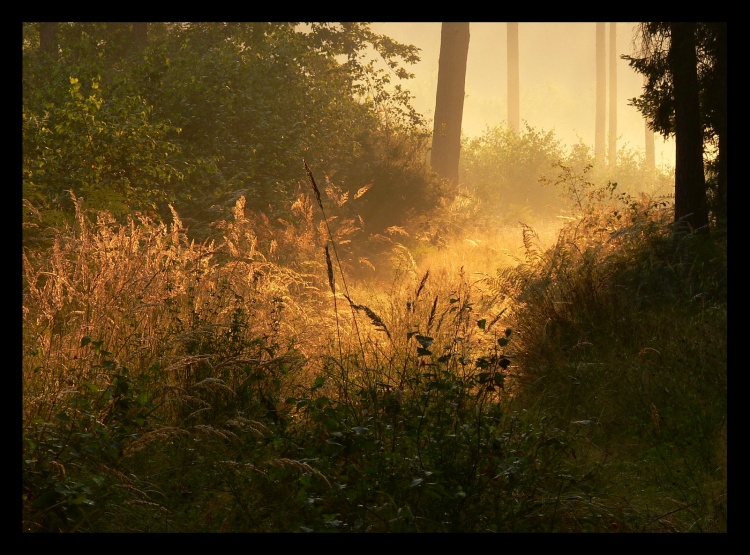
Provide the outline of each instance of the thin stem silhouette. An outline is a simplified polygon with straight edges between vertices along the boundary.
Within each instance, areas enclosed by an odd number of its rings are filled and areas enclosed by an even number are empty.
[[[337,250],[321,198],[320,192],[317,186],[313,175],[306,162],[303,160],[305,170],[311,183],[317,201],[323,216],[324,221],[328,235],[328,240],[331,245],[344,289],[344,295],[349,303],[353,318],[353,322],[363,359],[365,354],[364,349],[357,322],[356,313],[356,306],[352,301],[350,297],[348,287]],[[334,309],[336,313],[337,331],[340,355],[343,363],[343,356],[336,299],[335,285],[332,264],[327,244],[325,249],[328,272],[329,282],[334,298]]]

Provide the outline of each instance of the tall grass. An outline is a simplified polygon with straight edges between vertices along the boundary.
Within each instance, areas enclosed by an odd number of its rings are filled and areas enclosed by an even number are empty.
[[[214,222],[215,240],[194,244],[175,212],[169,226],[140,216],[120,225],[105,213],[88,214],[76,198],[76,226],[57,230],[51,249],[24,251],[23,341],[23,527],[25,531],[466,532],[579,532],[726,531],[726,254],[721,242],[670,234],[667,205],[618,195],[570,175],[567,181],[584,198],[550,247],[524,225],[522,260],[492,241],[490,232],[472,236],[471,247],[445,257],[447,246],[470,244],[458,236],[418,251],[393,241],[391,281],[355,279],[359,234],[355,219],[337,218],[343,200],[332,185],[323,193],[306,167],[315,200],[301,192],[280,226],[249,211],[240,197],[230,219]]]
[[[552,249],[540,249],[532,228],[525,227],[526,262],[498,277],[497,287],[517,287],[516,325],[523,342],[517,403],[541,407],[546,417],[564,427],[590,425],[594,450],[613,461],[610,494],[621,495],[638,484],[644,498],[638,501],[665,515],[642,514],[632,518],[642,529],[716,531],[726,530],[725,458],[726,454],[726,242],[720,234],[713,239],[677,233],[668,201],[616,193],[616,186],[596,187],[582,176],[568,175],[565,180],[577,214],[561,231]]]
[[[238,437],[232,426],[256,435],[267,428],[253,417],[275,411],[277,396],[304,358],[294,345],[296,321],[302,318],[297,301],[309,284],[304,276],[272,263],[257,249],[256,239],[243,217],[242,202],[238,202],[234,221],[224,223],[222,244],[188,242],[177,214],[169,227],[144,217],[120,225],[103,212],[92,223],[76,198],[76,227],[61,230],[49,252],[24,253],[24,323],[23,390],[25,486],[30,493],[26,508],[37,514],[26,523],[27,528],[69,529],[87,525],[81,512],[89,503],[100,506],[117,491],[128,493],[119,502],[143,502],[152,497],[118,470],[123,461],[134,462],[149,445],[154,458],[165,457],[157,450],[181,438],[190,443],[208,432],[224,439]],[[165,510],[157,499],[152,506]]]

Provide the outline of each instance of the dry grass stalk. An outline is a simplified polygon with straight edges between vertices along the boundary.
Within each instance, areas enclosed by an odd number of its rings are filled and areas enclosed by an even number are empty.
[[[334,237],[329,225],[329,219],[327,216],[320,197],[320,193],[314,179],[313,175],[306,162],[304,162],[304,166],[311,183],[320,208],[327,233],[328,239],[333,249],[344,290],[345,297],[349,299],[349,290],[338,253]],[[364,356],[364,348],[358,326],[354,309],[350,300],[349,300],[352,310],[352,320],[361,352]],[[334,310],[336,311],[337,331],[340,355],[343,357],[343,349],[341,345],[341,339],[338,321],[338,312],[336,306],[336,296],[334,291]],[[326,245],[327,263],[330,261],[330,256]],[[331,263],[331,271],[330,275],[333,275]]]
[[[268,466],[285,467],[295,468],[302,473],[312,474],[318,477],[322,480],[331,488],[332,486],[327,478],[319,471],[308,464],[308,463],[286,458],[278,458],[267,462]]]
[[[368,307],[364,305],[359,305],[355,303],[347,296],[346,297],[349,302],[351,307],[356,310],[364,312],[368,317],[371,321],[374,326],[378,329],[385,332],[389,339],[391,339],[391,335],[387,327],[383,321],[373,310]]]
[[[217,378],[208,377],[210,378],[206,378],[192,386],[193,388],[197,388],[201,387],[209,389],[217,389],[228,393],[232,396],[236,395],[233,389],[228,386],[221,380]]]
[[[211,436],[217,436],[226,441],[231,440],[229,438],[238,439],[236,435],[230,431],[224,430],[219,430],[212,426],[206,425],[196,425],[192,428],[206,435]]]
[[[496,322],[497,323],[506,311],[508,307],[505,307],[488,323],[486,328],[488,332]]]
[[[236,416],[226,422],[226,426],[234,426],[244,430],[248,429],[252,432],[262,437],[274,434],[263,423],[240,416]]]
[[[123,453],[123,457],[129,457],[145,449],[147,446],[155,441],[162,439],[166,439],[175,435],[189,435],[189,432],[181,428],[175,427],[164,427],[146,433],[136,440],[127,446]]]
[[[319,189],[318,188],[312,173],[305,160],[304,167],[312,185],[319,207],[323,210],[323,207]]]
[[[334,276],[331,259],[328,246],[327,244],[325,247],[325,253],[326,259],[327,269],[329,284],[331,291],[335,297],[336,292],[335,289],[335,283]]]
[[[362,196],[371,188],[372,184],[367,184],[360,188],[355,194],[353,198],[356,200]]]
[[[428,319],[427,326],[427,330],[429,331],[434,323],[434,319],[437,305],[438,301],[438,295],[436,295],[434,299],[430,313]]]
[[[419,296],[422,290],[425,285],[430,273],[429,268],[425,273],[421,280],[419,285],[416,291],[415,298],[415,302]]]

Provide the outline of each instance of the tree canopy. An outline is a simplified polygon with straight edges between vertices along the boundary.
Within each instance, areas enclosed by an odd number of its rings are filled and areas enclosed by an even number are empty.
[[[197,217],[211,206],[219,208],[243,194],[252,208],[272,209],[291,199],[299,183],[303,159],[347,191],[373,183],[373,192],[366,200],[372,213],[378,204],[395,193],[415,200],[428,185],[427,171],[415,182],[428,136],[423,118],[413,109],[409,92],[398,82],[412,77],[405,67],[419,60],[418,49],[372,32],[367,23],[223,22],[148,23],[144,42],[142,23],[91,23],[23,24],[23,197],[37,204],[51,220],[73,212],[69,191],[85,198],[88,206],[122,215],[130,209],[169,216],[168,204],[177,204],[187,216]],[[398,175],[408,171],[413,192],[394,190],[406,181]],[[399,217],[415,203],[404,202]]]
[[[703,135],[704,155],[706,159],[707,181],[712,213],[720,219],[726,216],[726,115],[727,75],[726,22],[699,22],[694,24],[693,33],[695,58],[694,66],[697,78],[698,100],[697,110]],[[651,128],[665,137],[675,136],[677,129],[675,118],[676,112],[676,103],[674,66],[673,31],[676,24],[671,22],[647,22],[639,25],[639,32],[635,40],[637,55],[623,56],[635,70],[645,76],[643,95],[630,100],[632,104],[643,114]]]

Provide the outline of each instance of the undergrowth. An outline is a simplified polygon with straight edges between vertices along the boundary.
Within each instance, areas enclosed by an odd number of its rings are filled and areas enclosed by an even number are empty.
[[[420,255],[396,239],[416,230],[394,230],[388,247],[398,264],[390,282],[355,279],[361,226],[338,210],[347,202],[331,183],[322,192],[308,167],[309,195],[301,190],[288,220],[273,225],[238,201],[231,219],[215,222],[215,241],[191,242],[176,212],[170,226],[140,216],[120,225],[105,213],[87,214],[76,198],[76,226],[57,230],[50,250],[23,251],[23,531],[74,532],[726,532],[726,239],[673,234],[666,200],[617,194],[616,186],[597,187],[571,172],[560,174],[574,207],[552,246],[542,246],[533,227],[523,225],[523,256],[511,264],[505,251],[495,273],[477,273],[465,252],[457,265],[432,266],[447,246],[432,244]]]

